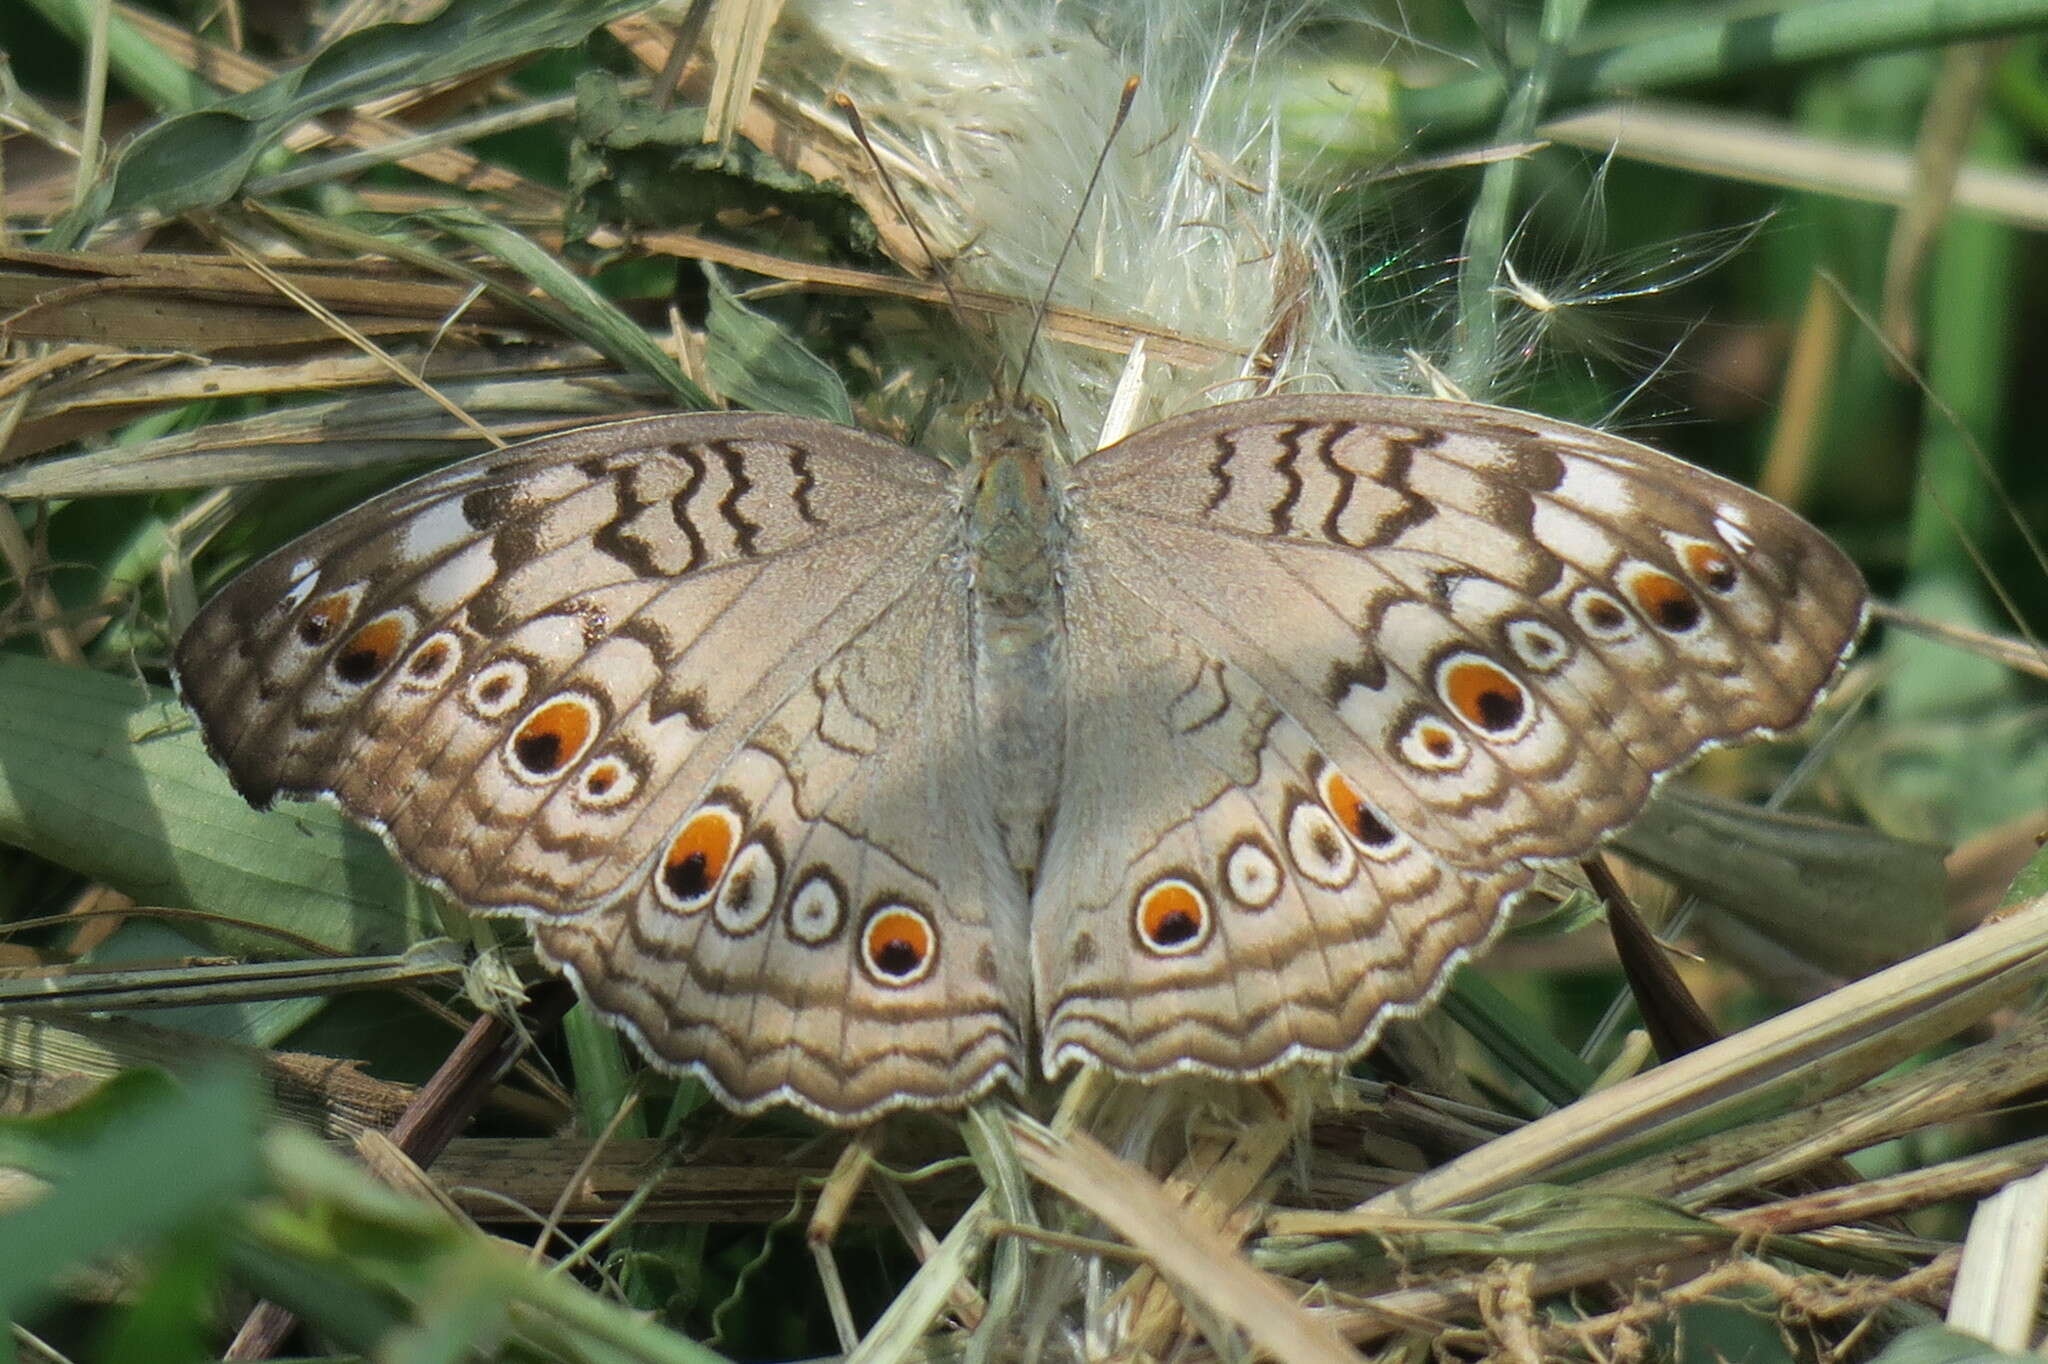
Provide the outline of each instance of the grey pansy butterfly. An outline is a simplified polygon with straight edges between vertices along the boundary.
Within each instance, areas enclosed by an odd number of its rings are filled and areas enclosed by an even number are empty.
[[[830,1122],[858,1122],[898,1107],[959,1105],[1001,1083],[1090,1063],[1133,1078],[1192,1072],[1239,1078],[1358,1054],[1390,1018],[1422,1009],[1460,958],[1484,945],[1544,862],[1581,855],[1640,811],[1657,779],[1710,746],[1786,728],[1807,715],[1861,626],[1865,593],[1855,568],[1826,538],[1773,502],[1631,441],[1503,409],[1441,400],[1275,395],[1184,414],[1068,464],[1043,407],[992,402],[975,414],[965,468],[817,419],[750,413],[683,414],[604,425],[518,445],[430,474],[333,521],[252,567],[203,609],[177,648],[177,677],[216,754],[251,801],[325,794],[380,832],[408,868],[474,910],[525,917],[542,954],[661,1065],[695,1072],[738,1109],[790,1102]]]

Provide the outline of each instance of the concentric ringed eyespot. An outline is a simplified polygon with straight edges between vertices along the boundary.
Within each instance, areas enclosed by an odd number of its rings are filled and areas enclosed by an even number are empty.
[[[1470,757],[1470,745],[1460,733],[1434,714],[1424,712],[1417,715],[1402,728],[1395,742],[1396,750],[1405,761],[1418,770],[1430,772],[1448,772],[1462,767]]]
[[[470,679],[465,691],[465,702],[479,718],[496,719],[508,714],[523,702],[528,687],[529,671],[525,664],[513,659],[501,659],[482,668]]]
[[[1318,790],[1325,808],[1356,845],[1370,856],[1384,860],[1398,851],[1403,841],[1402,836],[1367,802],[1353,784],[1335,767],[1325,767],[1318,780]]]
[[[581,804],[591,808],[614,809],[632,799],[640,783],[637,769],[616,754],[606,754],[589,763],[577,784],[577,796]]]
[[[758,838],[748,842],[735,857],[719,892],[713,914],[715,922],[731,936],[745,936],[759,929],[771,916],[780,887],[781,867],[775,852],[764,839]]]
[[[529,782],[551,781],[583,758],[602,728],[602,715],[595,700],[581,693],[567,692],[547,700],[520,722],[506,742],[504,754],[515,775]]]
[[[831,872],[821,867],[813,867],[806,871],[785,912],[787,929],[791,938],[806,946],[821,946],[835,938],[843,927],[847,910],[847,897],[844,887]]]
[[[412,629],[412,620],[406,612],[396,610],[383,613],[360,627],[336,650],[330,666],[337,679],[350,686],[363,686],[381,675],[397,657]]]
[[[1683,634],[1697,628],[1706,617],[1698,600],[1686,585],[1671,575],[1648,565],[1631,565],[1625,568],[1621,577],[1622,586],[1644,617],[1666,633]]]
[[[892,988],[908,987],[929,976],[938,952],[937,932],[926,913],[902,902],[891,901],[879,905],[869,914],[861,936],[863,966],[875,983]]]
[[[1543,622],[1531,619],[1517,619],[1506,626],[1506,640],[1516,659],[1527,668],[1538,673],[1552,673],[1570,659],[1572,649],[1569,640],[1560,632]]]
[[[1278,862],[1262,840],[1252,835],[1241,835],[1224,854],[1220,866],[1222,883],[1233,901],[1243,909],[1255,911],[1269,907],[1278,896],[1282,883],[1282,873]]]
[[[1513,740],[1526,732],[1536,712],[1531,696],[1521,682],[1489,659],[1476,653],[1464,652],[1451,655],[1437,668],[1437,694],[1453,714],[1493,740]]]
[[[400,686],[409,691],[433,691],[444,685],[460,667],[463,651],[460,639],[450,631],[433,632],[416,645],[405,662],[400,673]]]
[[[1133,899],[1133,925],[1140,948],[1158,956],[1185,956],[1197,951],[1208,941],[1214,923],[1207,898],[1198,886],[1182,876],[1168,876],[1154,881]]]
[[[1635,620],[1614,597],[1598,589],[1587,587],[1576,592],[1571,599],[1569,609],[1572,620],[1585,634],[1594,639],[1607,642],[1617,641],[1632,635],[1636,632]]]
[[[1357,855],[1352,843],[1336,821],[1322,805],[1305,798],[1298,798],[1288,812],[1286,824],[1287,852],[1297,872],[1312,882],[1328,889],[1343,889],[1355,879],[1358,869]]]
[[[332,640],[353,615],[362,590],[360,584],[325,594],[309,603],[295,626],[296,638],[307,648],[317,648]],[[299,589],[295,588],[285,597],[288,603]]]
[[[658,899],[670,908],[687,914],[702,909],[718,888],[732,862],[744,828],[740,813],[722,804],[707,804],[692,814],[672,840],[655,872],[654,883]]]
[[[1681,536],[1670,536],[1670,542],[1689,573],[1699,582],[1715,593],[1725,595],[1732,593],[1740,583],[1740,571],[1735,561],[1719,547],[1708,542]]]

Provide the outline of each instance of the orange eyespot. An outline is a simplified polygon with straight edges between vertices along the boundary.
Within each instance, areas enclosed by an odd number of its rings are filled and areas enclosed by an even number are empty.
[[[1323,773],[1320,784],[1324,807],[1357,842],[1370,847],[1382,847],[1392,842],[1397,836],[1366,803],[1358,791],[1341,772],[1331,767]]]
[[[1735,563],[1715,547],[1704,542],[1694,541],[1683,545],[1682,553],[1686,567],[1700,581],[1713,591],[1724,594],[1732,591],[1738,583],[1739,574]]]
[[[1177,877],[1159,880],[1139,894],[1134,909],[1134,923],[1141,946],[1161,955],[1183,955],[1197,950],[1206,939],[1210,925],[1208,905],[1200,891],[1188,881]]]
[[[1689,589],[1674,577],[1654,569],[1645,569],[1634,573],[1626,583],[1630,596],[1646,617],[1668,632],[1683,633],[1696,627],[1703,619],[1702,608]]]
[[[658,895],[666,902],[679,909],[694,910],[706,903],[726,872],[741,833],[741,822],[734,812],[721,806],[707,806],[693,815],[671,843],[656,878]]]
[[[922,912],[901,904],[891,904],[877,911],[869,919],[863,934],[864,960],[871,974],[883,985],[903,986],[915,983],[929,973],[936,954],[936,936],[931,922]]]
[[[603,800],[615,791],[625,776],[625,767],[617,758],[606,758],[592,765],[583,778],[583,789],[586,795],[594,800]]]
[[[578,760],[588,748],[600,724],[594,703],[581,696],[569,695],[551,700],[539,707],[517,729],[509,742],[509,752],[515,766],[525,775],[536,778],[553,777]]]
[[[334,592],[318,598],[308,605],[297,626],[298,637],[307,647],[316,647],[329,641],[347,621],[354,607],[354,595],[349,592]]]
[[[1528,713],[1529,706],[1527,694],[1521,683],[1493,663],[1475,656],[1458,656],[1441,673],[1440,687],[1444,699],[1454,712],[1476,728],[1491,734],[1501,734],[1514,730]]]
[[[388,613],[373,620],[355,632],[335,654],[332,665],[335,675],[344,682],[355,685],[365,684],[380,674],[391,664],[405,640],[407,629],[404,618],[394,613]],[[302,621],[301,636],[305,633]]]
[[[1441,726],[1427,723],[1418,730],[1419,740],[1423,747],[1431,756],[1440,760],[1449,760],[1456,751],[1455,736]]]

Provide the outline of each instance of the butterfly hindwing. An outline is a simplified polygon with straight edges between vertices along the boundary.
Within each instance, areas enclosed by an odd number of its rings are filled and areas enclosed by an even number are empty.
[[[1028,1071],[1023,1056],[1029,1000],[1026,906],[991,817],[993,774],[960,739],[974,731],[967,651],[966,594],[949,575],[935,571],[844,642],[713,771],[704,795],[675,812],[665,827],[627,834],[623,846],[655,850],[623,892],[600,906],[533,921],[536,942],[549,958],[571,970],[596,1009],[627,1027],[661,1063],[703,1073],[733,1107],[789,1101],[836,1121],[859,1121],[899,1106],[960,1102]]]
[[[1034,961],[1046,1070],[1051,1074],[1081,1060],[1140,1077],[1185,1070],[1232,1076],[1261,1075],[1288,1063],[1346,1058],[1370,1042],[1388,1017],[1416,1011],[1432,998],[1453,960],[1488,940],[1533,872],[1521,863],[1487,869],[1455,868],[1368,815],[1343,773],[1319,753],[1301,726],[1241,669],[1213,655],[1176,620],[1110,574],[1077,569],[1068,576],[1070,735],[1057,819],[1033,902]]]

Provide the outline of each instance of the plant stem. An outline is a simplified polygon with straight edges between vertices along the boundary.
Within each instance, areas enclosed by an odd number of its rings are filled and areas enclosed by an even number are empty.
[[[1653,37],[1573,54],[1560,62],[1549,92],[1552,106],[1782,68],[1796,63],[2015,34],[2048,24],[2048,0],[1822,0],[1771,14],[1723,17],[1718,23],[1686,23]],[[1491,74],[1403,92],[1400,109],[1404,121],[1432,141],[1468,136],[1488,126],[1506,105],[1513,88],[1506,75]]]

